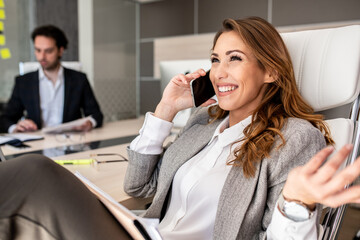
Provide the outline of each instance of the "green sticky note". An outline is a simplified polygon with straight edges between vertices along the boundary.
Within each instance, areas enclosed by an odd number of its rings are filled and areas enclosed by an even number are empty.
[[[0,8],[4,8],[5,6],[4,1],[2,0],[0,0]]]
[[[7,48],[2,48],[4,49],[0,49],[0,57],[3,59],[7,59],[11,58],[11,54],[9,49]]]
[[[6,45],[5,44],[5,36],[0,34],[0,46]]]
[[[6,18],[5,11],[4,9],[0,9],[0,19],[5,19]]]
[[[0,31],[4,31],[4,25],[2,21],[0,21]]]

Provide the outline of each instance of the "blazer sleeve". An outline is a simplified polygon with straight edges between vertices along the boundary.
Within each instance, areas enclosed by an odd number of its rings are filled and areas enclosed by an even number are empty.
[[[128,147],[128,152],[129,160],[128,167],[125,176],[124,187],[124,191],[131,196],[136,197],[150,197],[154,196],[156,192],[158,176],[160,168],[161,162],[161,155],[157,155],[141,154],[131,150]]]
[[[323,134],[317,129],[311,126],[307,127],[299,127],[299,125],[311,125],[307,122],[301,121],[291,121],[294,119],[289,119],[289,123],[284,132],[285,137],[287,140],[286,144],[278,151],[273,151],[275,154],[271,158],[272,161],[276,161],[276,163],[272,162],[268,162],[267,166],[269,171],[268,180],[269,185],[268,185],[266,205],[263,219],[262,220],[263,229],[267,229],[271,221],[277,200],[286,181],[289,172],[294,168],[305,164],[319,151],[326,146],[326,143]],[[266,239],[266,232],[261,232],[259,239]],[[300,240],[305,233],[298,233],[294,232],[294,233]],[[292,222],[292,225],[296,225],[296,222]],[[283,229],[287,228],[285,225]],[[298,229],[303,229],[299,227]]]
[[[18,121],[23,115],[25,108],[22,102],[21,97],[21,90],[19,81],[20,81],[19,77],[16,77],[15,82],[15,83],[12,94],[7,104],[1,117],[1,127],[0,125],[1,132],[8,132],[8,128],[12,125],[17,123]]]

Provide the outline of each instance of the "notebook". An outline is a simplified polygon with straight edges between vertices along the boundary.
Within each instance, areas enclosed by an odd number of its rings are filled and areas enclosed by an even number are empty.
[[[144,218],[137,216],[125,207],[116,201],[86,178],[79,173],[80,172],[75,172],[75,176],[77,176],[86,186],[104,205],[113,215],[127,232],[133,239],[142,240],[161,240],[162,238],[157,228],[159,223],[159,219]]]
[[[14,134],[10,134],[2,135],[0,137],[0,145],[8,144],[11,145],[16,146],[16,144],[24,142],[36,140],[40,140],[44,138],[43,136],[39,135],[30,134],[20,133],[12,133]]]

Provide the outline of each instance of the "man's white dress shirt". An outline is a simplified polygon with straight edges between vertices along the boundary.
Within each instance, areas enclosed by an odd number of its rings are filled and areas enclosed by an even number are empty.
[[[64,103],[64,92],[65,94],[64,85],[64,70],[62,66],[60,66],[55,84],[51,80],[46,77],[42,68],[39,68],[39,81],[40,103],[41,115],[43,127],[46,127],[58,125],[62,123]]]

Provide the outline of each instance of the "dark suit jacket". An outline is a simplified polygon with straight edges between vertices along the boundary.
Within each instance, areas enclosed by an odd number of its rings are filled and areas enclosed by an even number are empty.
[[[10,99],[1,118],[1,132],[7,132],[9,127],[13,124],[16,124],[20,118],[24,116],[24,111],[26,111],[26,118],[34,121],[39,129],[42,128],[39,87],[39,75],[38,71],[34,71],[21,76],[17,76],[15,80],[15,85]],[[85,74],[80,72],[65,68],[64,69],[64,85],[65,91],[64,98],[63,123],[78,119],[82,117],[91,115],[97,122],[97,127],[101,127],[103,120],[103,115],[98,104],[90,85]]]

